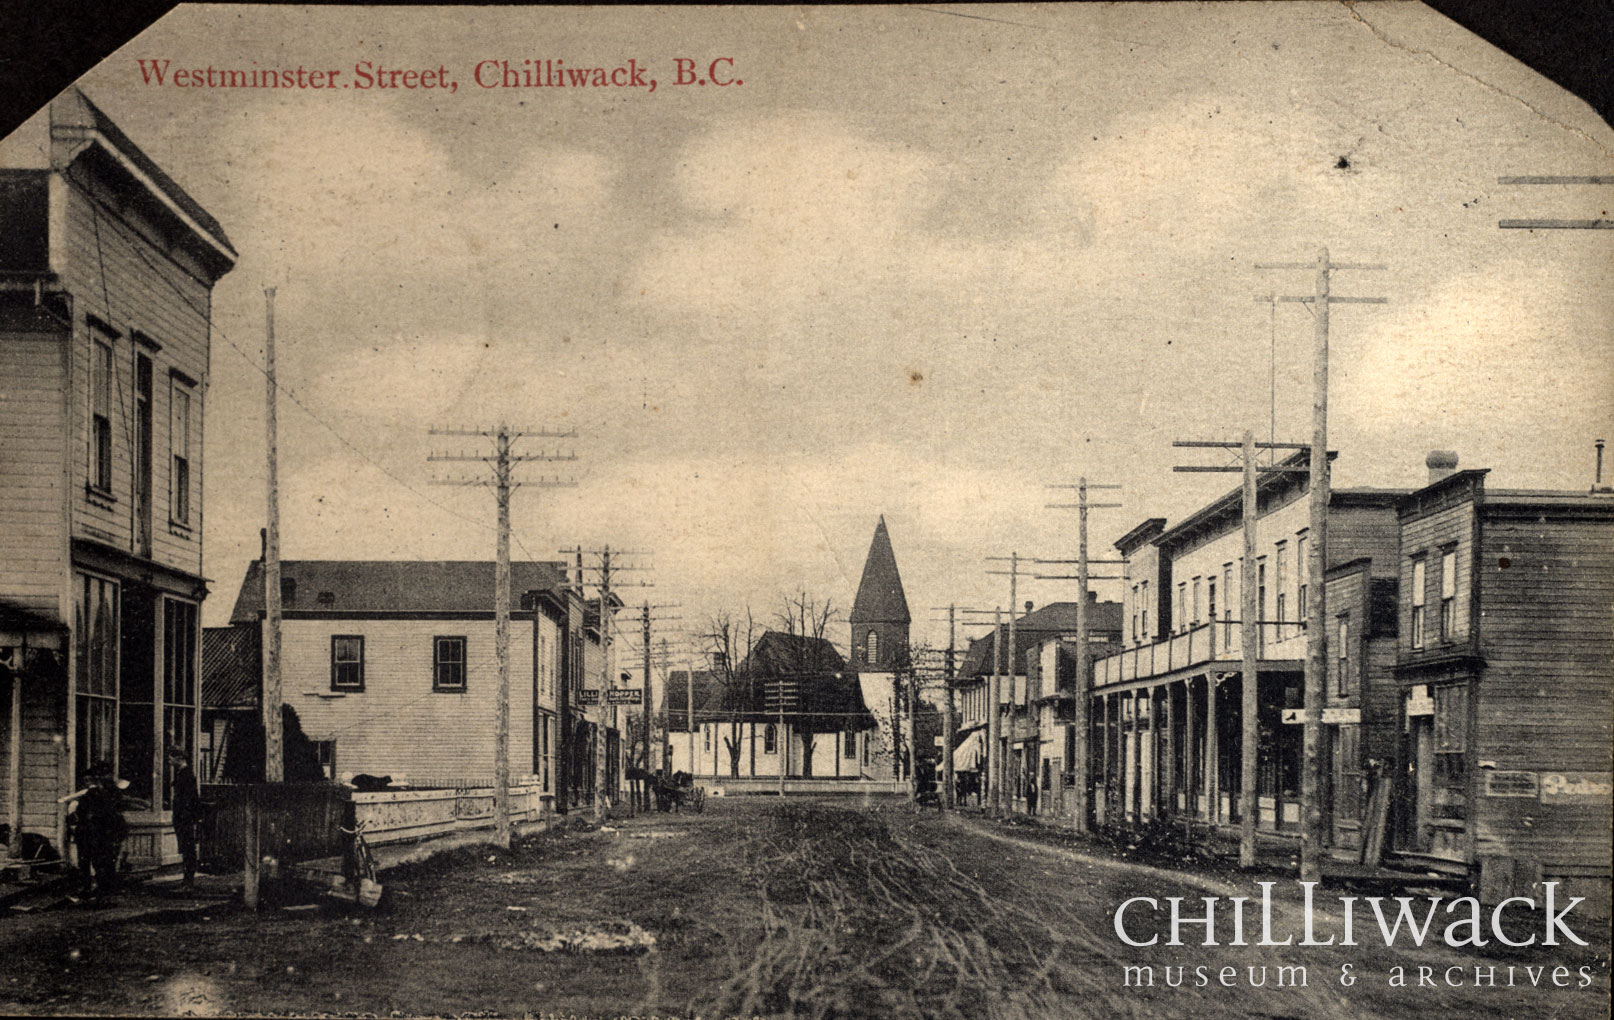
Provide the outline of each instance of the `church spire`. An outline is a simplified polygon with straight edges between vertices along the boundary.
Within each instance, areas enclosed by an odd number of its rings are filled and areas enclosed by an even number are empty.
[[[850,615],[850,621],[854,623],[898,623],[906,625],[912,621],[886,524],[882,514],[876,527]]]

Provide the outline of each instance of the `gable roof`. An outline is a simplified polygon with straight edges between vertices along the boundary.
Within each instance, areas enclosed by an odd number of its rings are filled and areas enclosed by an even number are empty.
[[[720,721],[771,722],[778,718],[778,705],[770,696],[773,690],[772,678],[786,677],[796,681],[794,696],[789,696],[784,709],[794,725],[818,732],[871,729],[875,722],[864,704],[858,679],[844,672],[845,662],[832,643],[824,639],[769,630],[761,636],[734,672],[672,670],[662,697],[669,731],[688,731],[688,703],[693,696],[695,723]]]
[[[258,705],[260,669],[259,630],[254,626],[204,627],[202,647],[202,703],[205,708],[222,709],[255,709]]]
[[[489,561],[334,560],[286,560],[281,562],[282,587],[290,587],[293,598],[283,601],[283,612],[427,614],[450,612],[492,612],[496,564]],[[520,612],[523,593],[533,590],[557,591],[567,585],[564,563],[519,560],[511,563],[511,612]],[[248,566],[231,617],[231,623],[254,623],[264,611],[263,563],[258,559]]]
[[[899,623],[911,623],[909,610],[883,514],[879,519],[865,563],[861,579],[849,617],[853,624],[868,622]]]
[[[1048,639],[1063,636],[1076,637],[1076,602],[1059,602],[1046,605],[1017,619],[1013,671],[1015,675],[1027,675],[1027,652]],[[985,636],[972,640],[962,659],[958,675],[962,678],[992,675],[997,657],[995,633],[989,632]],[[1088,628],[1090,633],[1121,632],[1124,609],[1120,603],[1109,601],[1094,601],[1088,605]],[[1003,631],[1007,643],[1008,626],[1005,619]]]

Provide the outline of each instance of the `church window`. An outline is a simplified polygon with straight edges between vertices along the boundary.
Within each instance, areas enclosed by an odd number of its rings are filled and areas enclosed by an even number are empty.
[[[764,753],[771,754],[777,754],[777,726],[771,723],[766,725],[764,732]]]
[[[877,631],[871,630],[867,633],[865,652],[865,662],[868,664],[874,664],[879,661],[878,638]]]

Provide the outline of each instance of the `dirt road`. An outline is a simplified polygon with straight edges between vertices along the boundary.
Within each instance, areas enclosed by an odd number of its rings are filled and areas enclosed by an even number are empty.
[[[536,835],[507,852],[466,848],[388,874],[391,909],[371,916],[324,909],[252,915],[236,909],[97,922],[66,917],[0,918],[0,1012],[166,1014],[231,1012],[261,1014],[926,1017],[1169,1017],[1203,1015],[1267,1017],[1608,1016],[1608,947],[1513,950],[1511,956],[1436,947],[1231,947],[1131,948],[1117,938],[1112,914],[1126,898],[1183,896],[1195,907],[1218,886],[1012,840],[969,823],[887,807],[739,799],[710,801],[705,815],[645,815],[602,831]],[[1572,972],[1567,987],[1554,987],[1553,966]],[[1284,904],[1275,916],[1288,924],[1298,911]],[[1354,983],[1341,983],[1343,964],[1351,964]],[[1406,986],[1389,983],[1400,965]]]

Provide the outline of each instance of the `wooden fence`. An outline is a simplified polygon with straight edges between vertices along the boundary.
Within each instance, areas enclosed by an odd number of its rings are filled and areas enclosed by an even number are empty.
[[[201,795],[211,806],[200,833],[202,865],[213,869],[234,870],[242,866],[252,834],[247,829],[254,810],[258,819],[256,851],[286,864],[339,856],[347,849],[341,829],[362,821],[368,844],[381,845],[428,838],[453,833],[494,827],[493,788],[409,789],[358,792],[344,785],[314,784],[204,784]],[[552,797],[535,784],[510,787],[509,817],[514,824],[534,823],[552,813]]]

